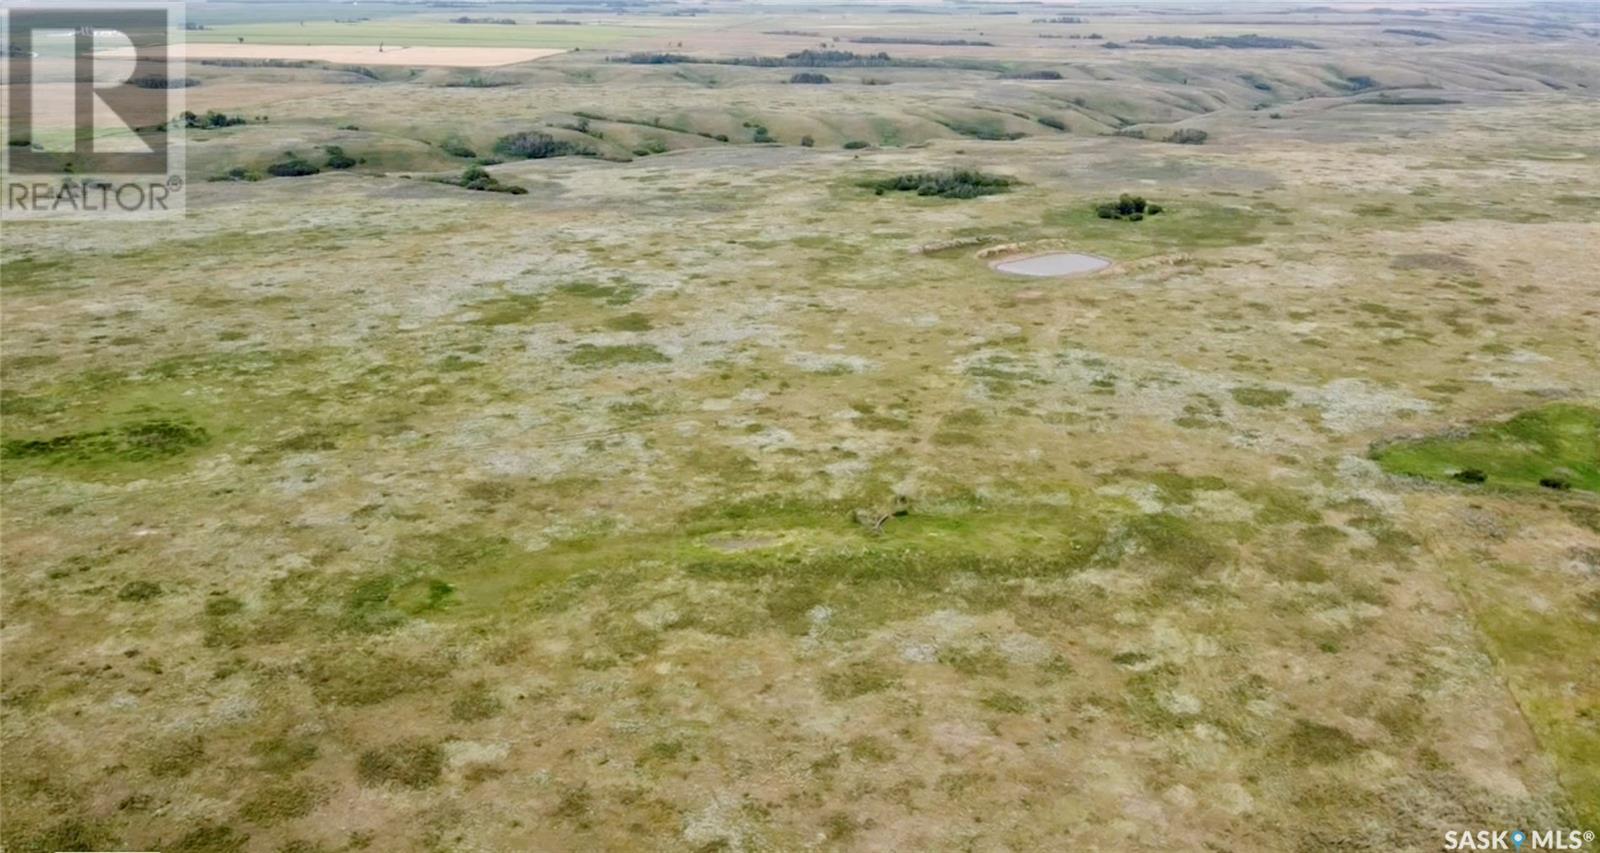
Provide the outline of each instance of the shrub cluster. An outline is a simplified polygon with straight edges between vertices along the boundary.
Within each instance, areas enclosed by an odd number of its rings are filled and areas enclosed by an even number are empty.
[[[239,181],[254,182],[262,179],[262,175],[257,171],[241,166],[236,166],[219,175],[207,179],[212,182],[233,181]]]
[[[803,72],[792,75],[789,81],[792,84],[828,84],[832,82],[830,78],[825,74],[813,72]]]
[[[979,40],[900,37],[865,36],[849,39],[851,42],[863,44],[890,44],[944,46],[995,46],[992,42]]]
[[[1123,193],[1116,202],[1102,203],[1096,207],[1096,213],[1099,218],[1138,221],[1148,215],[1153,216],[1163,212],[1162,205],[1149,203],[1141,196],[1133,196]]]
[[[1006,192],[1018,182],[1007,176],[995,175],[969,169],[958,169],[938,172],[912,173],[869,183],[878,194],[888,191],[915,191],[918,195],[962,199]]]
[[[1385,34],[1390,34],[1431,40],[1448,41],[1445,37],[1429,31],[1414,29],[1393,28],[1381,30]]]
[[[475,165],[466,169],[458,180],[440,179],[440,182],[450,184],[475,191],[498,192],[517,195],[527,194],[526,188],[518,186],[502,184],[491,174],[481,166]]]
[[[147,89],[176,89],[193,87],[200,85],[200,80],[190,77],[172,78],[162,75],[152,74],[134,77],[129,82],[140,88]]]
[[[203,116],[199,116],[191,111],[185,111],[178,116],[185,128],[196,129],[208,129],[248,124],[247,120],[242,116],[230,116],[214,110],[210,110]]]
[[[494,152],[504,157],[524,159],[538,159],[574,155],[588,155],[593,153],[586,149],[564,140],[558,140],[545,133],[524,131],[503,136],[496,141],[493,148]]]
[[[334,145],[324,146],[328,156],[324,167],[334,170],[345,170],[357,165],[358,161],[346,153],[340,146]]]
[[[1203,37],[1167,36],[1155,36],[1138,39],[1134,43],[1200,49],[1228,48],[1233,49],[1273,49],[1306,48],[1316,49],[1317,45],[1300,40],[1252,34],[1235,36],[1209,36]]]
[[[439,147],[443,152],[451,156],[467,159],[474,159],[478,156],[473,149],[460,139],[454,138],[450,138],[441,143]]]
[[[749,57],[725,59],[692,56],[680,53],[658,52],[634,53],[615,60],[631,64],[683,64],[688,63],[734,65],[761,67],[860,67],[885,66],[899,64],[884,52],[873,54],[858,54],[851,51],[806,49],[779,57]]]
[[[267,173],[275,177],[294,177],[314,175],[320,172],[320,168],[300,157],[291,153],[283,160],[268,166]]]
[[[1048,69],[1041,69],[1005,75],[1005,79],[1034,80],[1061,80],[1063,77],[1060,72]]]
[[[1202,144],[1210,137],[1206,131],[1194,128],[1180,128],[1159,139],[1159,141],[1176,144],[1186,144],[1195,145]],[[1118,129],[1114,135],[1121,137],[1140,139],[1152,139],[1151,135],[1146,129],[1134,127]]]

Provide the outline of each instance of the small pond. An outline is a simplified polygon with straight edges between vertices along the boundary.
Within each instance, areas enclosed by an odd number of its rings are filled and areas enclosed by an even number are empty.
[[[1056,252],[1006,260],[993,265],[995,270],[1005,273],[1038,277],[1058,277],[1093,272],[1109,267],[1112,261],[1096,256],[1074,253]]]

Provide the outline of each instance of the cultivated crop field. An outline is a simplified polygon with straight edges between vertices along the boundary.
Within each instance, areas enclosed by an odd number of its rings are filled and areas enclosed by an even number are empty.
[[[396,45],[444,47],[477,46],[483,47],[580,48],[613,48],[667,32],[660,26],[616,24],[597,22],[540,25],[531,19],[517,25],[499,25],[491,23],[451,23],[451,17],[470,17],[466,15],[435,15],[371,19],[350,23],[320,22],[286,22],[251,24],[220,25],[188,34],[190,44],[229,43],[252,45]],[[197,8],[196,16],[203,18],[206,12]]]
[[[271,62],[316,62],[404,67],[408,68],[437,66],[467,68],[486,68],[524,63],[562,53],[559,49],[500,47],[473,47],[428,45],[412,46],[395,44],[263,44],[238,42],[186,45],[182,51],[183,58],[189,61],[217,60]]]
[[[1600,15],[1589,5],[1215,6],[936,4],[807,9],[776,4],[487,6],[333,22],[367,7],[296,5],[307,20],[229,17],[194,42],[582,49],[499,68],[191,58],[188,217],[132,223],[5,223],[0,271],[0,495],[4,510],[0,789],[4,851],[683,850],[1436,850],[1453,829],[1600,829]],[[1051,252],[1105,258],[1106,268],[1062,278],[1006,275],[996,263]]]

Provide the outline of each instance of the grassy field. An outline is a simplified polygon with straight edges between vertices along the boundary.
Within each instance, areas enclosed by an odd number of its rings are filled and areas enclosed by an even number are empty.
[[[421,38],[597,39],[577,53],[496,69],[190,64],[189,107],[245,119],[187,133],[189,217],[133,224],[6,223],[0,267],[0,496],[4,499],[0,842],[13,851],[662,850],[1426,850],[1462,828],[1600,829],[1600,499],[1596,495],[1600,359],[1592,250],[1600,236],[1598,61],[1582,10],[1246,11],[1228,17],[1086,6],[1083,25],[928,6],[922,14],[715,6],[694,19],[625,14],[602,26],[532,27],[521,19],[593,16],[504,10],[517,27],[382,19],[305,27],[335,45]],[[1093,276],[1039,280],[996,273],[996,258],[1061,249],[1115,262]],[[891,65],[810,68],[713,63],[826,45],[903,58]],[[1006,177],[971,199],[878,190],[888,178],[961,169]],[[1313,41],[1316,49],[1187,48],[1137,40],[1253,33]],[[1097,215],[1127,192],[1164,208],[1137,221]],[[994,41],[985,47],[849,43],[872,35]],[[606,62],[679,43],[696,62]],[[304,44],[276,12],[246,38]],[[522,195],[461,187],[471,166]],[[1378,91],[1459,103],[1370,104]],[[1203,145],[1156,142],[1183,128],[1207,131]],[[799,70],[827,73],[830,84],[789,83]],[[294,159],[318,174],[272,177]]]

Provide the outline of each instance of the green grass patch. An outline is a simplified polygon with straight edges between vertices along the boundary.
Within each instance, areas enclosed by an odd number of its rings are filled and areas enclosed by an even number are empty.
[[[633,312],[604,320],[603,324],[606,328],[617,331],[638,332],[649,331],[654,327],[648,316],[637,312]]]
[[[1243,207],[1188,201],[1180,206],[1168,209],[1159,216],[1146,218],[1135,228],[1120,220],[1100,218],[1094,204],[1082,203],[1049,210],[1042,216],[1042,224],[1053,230],[1059,229],[1071,234],[1075,250],[1126,260],[1166,253],[1259,244],[1266,238],[1261,233],[1265,214]]]
[[[66,259],[41,259],[30,256],[22,256],[13,259],[0,262],[0,288],[8,292],[37,289],[55,280],[66,278],[70,280],[70,265]]]
[[[361,752],[357,762],[357,776],[365,785],[389,785],[418,789],[430,787],[437,782],[442,774],[444,763],[444,751],[439,745],[419,738],[411,738]]]
[[[1377,446],[1372,455],[1384,470],[1392,473],[1451,483],[1479,483],[1494,487],[1551,491],[1579,490],[1600,493],[1600,409],[1574,404],[1555,404],[1517,414],[1508,420],[1485,424],[1426,438]]]
[[[205,444],[210,437],[204,428],[181,421],[166,419],[147,419],[100,430],[65,434],[47,438],[9,439],[0,444],[0,458],[15,460],[37,460],[52,463],[143,462],[170,458]]]
[[[625,305],[637,298],[642,289],[637,285],[624,283],[624,284],[609,285],[590,282],[572,282],[557,286],[556,292],[563,295],[586,299],[600,300],[612,305]]]
[[[284,735],[267,738],[251,744],[249,751],[255,761],[255,768],[267,773],[287,774],[304,769],[316,760],[320,751],[316,742],[310,739]]]
[[[868,548],[804,555],[736,555],[693,562],[686,567],[691,575],[724,580],[755,580],[771,577],[789,580],[842,581],[852,583],[886,582],[908,589],[938,587],[956,574],[995,579],[1038,577],[1061,577],[1075,572],[1087,564],[1098,542],[1098,537],[1086,537],[1065,543],[1060,553],[1033,553],[1002,555],[979,552],[944,552],[910,548]]]
[[[1600,822],[1600,704],[1600,670],[1593,665],[1600,638],[1600,591],[1544,570],[1506,563],[1485,564],[1473,556],[1454,561],[1450,568],[1465,591],[1478,631],[1544,750],[1554,759],[1577,826],[1593,826]],[[1543,597],[1553,606],[1546,612],[1530,613],[1526,603],[1534,595]]]
[[[1029,706],[1026,699],[1014,693],[1003,691],[996,691],[986,694],[980,701],[980,705],[988,710],[1008,714],[1018,714],[1025,713]]]
[[[860,661],[822,675],[819,687],[826,698],[833,701],[842,701],[885,690],[894,685],[897,680],[892,671],[880,664],[869,661]]]
[[[1301,765],[1332,763],[1352,758],[1362,750],[1360,743],[1343,729],[1298,718],[1282,743],[1282,749],[1291,758]]]
[[[485,682],[476,682],[460,692],[453,700],[450,707],[451,719],[460,722],[476,722],[489,719],[499,714],[503,708],[503,704]]]
[[[1292,397],[1291,391],[1258,387],[1236,387],[1229,390],[1236,403],[1253,408],[1277,408],[1286,404]]]
[[[602,345],[581,344],[567,357],[570,364],[586,367],[596,367],[627,364],[648,364],[669,363],[671,359],[650,344]]]
[[[236,853],[244,848],[250,836],[226,825],[211,823],[204,823],[184,835],[171,845],[162,849],[171,853]]]
[[[306,780],[287,780],[271,783],[249,794],[240,806],[240,817],[258,824],[271,824],[308,815],[326,800],[327,792],[321,786]]]
[[[202,737],[185,735],[168,741],[156,747],[151,757],[149,768],[152,775],[159,778],[182,778],[188,776],[205,762],[206,754],[204,742]]]
[[[996,650],[989,648],[950,647],[941,649],[936,657],[939,662],[968,677],[987,676],[1001,678],[1006,676],[1009,666],[1007,659]]]
[[[358,633],[377,633],[398,626],[413,616],[443,608],[453,596],[454,588],[441,579],[423,574],[417,569],[370,576],[355,582],[346,598],[339,627]]]
[[[448,679],[449,665],[441,661],[426,661],[353,649],[343,654],[327,654],[314,659],[304,667],[303,676],[309,683],[314,696],[320,701],[335,705],[350,707],[374,705],[405,694],[437,688]]]

